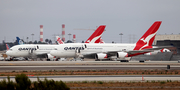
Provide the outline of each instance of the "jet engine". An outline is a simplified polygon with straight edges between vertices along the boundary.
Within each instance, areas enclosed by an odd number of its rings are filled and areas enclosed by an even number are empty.
[[[96,53],[96,59],[107,59],[107,54],[102,53],[98,53],[97,55]]]
[[[47,58],[49,59],[53,59],[55,57],[50,54],[47,54]]]
[[[172,52],[168,49],[165,48],[159,51],[163,52],[161,53],[166,52]]]
[[[155,55],[160,52],[162,53],[166,52],[170,52],[170,50],[165,48],[164,49],[160,49],[162,50],[151,52],[143,54],[146,55]]]
[[[117,54],[117,58],[123,58],[128,56],[128,53],[124,52],[118,52]]]

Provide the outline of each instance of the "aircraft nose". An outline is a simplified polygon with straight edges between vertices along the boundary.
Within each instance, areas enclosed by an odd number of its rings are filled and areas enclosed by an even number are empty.
[[[11,54],[11,52],[10,51],[6,51],[6,55],[10,56]]]

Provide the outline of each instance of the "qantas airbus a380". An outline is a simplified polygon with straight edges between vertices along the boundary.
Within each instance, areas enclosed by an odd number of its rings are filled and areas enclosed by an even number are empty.
[[[54,48],[62,44],[63,45],[64,45],[62,41],[59,39],[61,38],[57,39],[58,43],[61,43],[58,45],[54,45],[38,44],[28,44],[16,45],[10,48],[6,53],[8,56],[15,57],[21,57],[34,58],[32,59],[39,58],[47,58],[47,60],[48,60],[54,57],[55,56],[50,55],[50,51],[53,50],[54,50]],[[100,25],[102,26],[99,26],[96,30],[90,37],[88,40],[89,42],[86,43],[100,43],[95,41],[100,40],[101,37],[103,32],[104,32],[105,27],[107,26],[104,25]],[[77,47],[80,48],[82,47]]]
[[[159,50],[165,48],[163,47],[153,47],[152,44],[156,35],[157,32],[161,24],[161,21],[156,21],[145,33],[137,42],[138,43],[132,44],[117,44],[107,43],[103,44],[87,43],[76,43],[66,44],[62,44],[58,46],[53,50],[50,53],[51,55],[63,58],[74,57],[88,58],[101,59],[106,59],[111,58],[115,56],[117,57],[115,58],[121,58],[130,57],[143,54],[150,52],[152,52],[155,50]]]

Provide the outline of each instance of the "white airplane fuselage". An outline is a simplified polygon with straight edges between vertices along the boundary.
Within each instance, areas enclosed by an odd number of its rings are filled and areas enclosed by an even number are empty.
[[[21,44],[23,45],[18,45],[14,46],[7,51],[6,53],[8,56],[17,57],[29,57],[32,53],[34,55],[49,54],[51,50],[52,50],[58,45],[50,45],[36,44]]]
[[[80,53],[83,55],[91,54],[95,53],[96,54],[101,53],[105,52],[103,53],[114,51],[125,52],[131,50],[133,50],[136,44],[113,44],[111,43],[107,44],[109,43],[104,44],[100,44],[86,43],[73,43],[71,44],[62,44],[56,47],[55,46],[55,50],[52,50],[50,53],[51,55],[56,56],[63,58],[74,57],[76,56],[76,49],[77,51],[80,47]]]

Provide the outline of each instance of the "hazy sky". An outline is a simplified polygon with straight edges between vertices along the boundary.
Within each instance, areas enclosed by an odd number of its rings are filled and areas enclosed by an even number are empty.
[[[77,28],[92,29],[96,29],[96,26],[102,25],[106,25],[106,31],[104,32],[102,37],[105,42],[110,42],[114,41],[116,42],[120,42],[120,37],[119,33],[123,33],[122,39],[124,43],[127,43],[135,41],[136,42],[153,23],[158,20],[162,21],[161,27],[159,29],[158,34],[180,34],[180,0],[0,0],[0,44],[4,38],[6,42],[13,42],[16,36],[18,36],[26,41],[27,41],[26,37],[29,37],[29,41],[33,40],[31,35],[33,32],[34,36],[33,39],[39,41],[40,25],[44,26],[43,31],[44,29],[44,40],[49,39],[54,40],[53,35],[61,35],[62,29],[62,24],[65,24],[65,28],[66,40],[70,39],[69,38],[68,33],[76,34],[76,38],[78,42],[85,40],[94,32],[90,30],[73,30]],[[133,36],[136,39],[132,39]],[[72,39],[72,34],[70,38]]]

